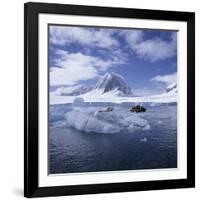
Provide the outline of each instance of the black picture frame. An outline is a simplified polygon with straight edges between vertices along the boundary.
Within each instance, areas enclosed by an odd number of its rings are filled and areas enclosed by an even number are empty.
[[[41,197],[48,196],[71,195],[102,193],[119,192],[133,191],[154,190],[180,188],[184,188],[195,187],[195,13],[191,12],[162,11],[158,10],[131,9],[127,8],[114,8],[89,6],[73,5],[52,4],[40,3],[33,3],[29,2],[24,5],[24,84],[25,82],[24,91],[24,197]],[[159,20],[180,21],[187,22],[187,104],[187,179],[162,180],[138,182],[128,182],[82,185],[65,186],[45,187],[39,187],[38,172],[39,174],[38,162],[39,164],[38,155],[39,149],[38,138],[39,134],[38,129],[38,99],[39,95],[38,88],[39,84],[38,75],[38,16],[40,13],[61,14],[66,14],[84,16],[93,16],[114,17],[127,18],[148,19]]]

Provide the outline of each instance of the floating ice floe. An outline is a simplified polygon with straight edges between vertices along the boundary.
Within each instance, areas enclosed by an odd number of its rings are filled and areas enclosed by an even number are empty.
[[[99,112],[100,108],[98,107],[80,107],[78,106],[78,110],[76,105],[82,105],[83,101],[79,99],[77,104],[77,99],[75,104],[72,105],[74,106],[72,110],[72,111],[66,113],[65,117],[66,119],[66,123],[68,127],[72,127],[80,131],[86,132],[105,133],[109,134],[110,133],[129,132],[133,132],[138,129],[146,130],[150,130],[150,126],[147,120],[143,119],[140,115],[133,113],[132,114],[129,110],[125,111],[123,110],[125,109],[115,109],[111,112]]]

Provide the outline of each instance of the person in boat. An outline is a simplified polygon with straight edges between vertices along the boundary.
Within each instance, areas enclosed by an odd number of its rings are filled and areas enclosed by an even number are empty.
[[[142,107],[144,106],[137,105],[135,106],[134,106],[129,110],[132,112],[137,112],[135,113],[142,112],[146,112],[146,108]]]

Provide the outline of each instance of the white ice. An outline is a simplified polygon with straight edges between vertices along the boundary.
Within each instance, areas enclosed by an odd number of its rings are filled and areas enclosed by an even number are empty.
[[[124,97],[119,96],[115,93],[116,91],[115,90],[106,93],[102,95],[102,92],[98,90],[94,90],[92,91],[87,93],[79,96],[79,97],[83,98],[85,102],[110,102],[120,104],[124,102],[147,102],[152,103],[152,107],[154,104],[161,103],[166,103],[177,102],[177,94],[169,93],[164,93],[159,95],[155,95],[138,97],[128,97],[130,96]],[[50,93],[50,103],[51,105],[60,104],[72,103],[76,97],[74,96],[57,96],[52,93]]]
[[[72,110],[72,111],[66,113],[65,118],[66,116],[66,123],[68,127],[72,127],[80,131],[86,132],[105,133],[118,133],[124,131],[129,132],[133,132],[138,129],[145,130],[149,130],[150,126],[147,120],[143,119],[140,114],[136,113],[133,113],[128,110],[120,109],[116,109],[110,112],[100,112],[98,111],[102,109],[99,107],[80,107],[74,106]]]
[[[72,103],[73,107],[81,107],[85,106],[85,104],[84,99],[80,97],[76,97],[75,99],[74,97],[73,104]]]
[[[67,125],[70,127],[72,127],[80,131],[88,132],[105,133],[116,133],[120,132],[120,127],[107,121],[101,120],[96,117],[89,112],[87,113],[85,113],[75,110],[72,111],[67,113],[66,116]]]

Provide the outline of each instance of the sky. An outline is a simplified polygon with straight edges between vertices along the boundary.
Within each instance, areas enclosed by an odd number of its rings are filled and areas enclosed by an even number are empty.
[[[67,26],[61,25],[49,25],[49,57],[50,89],[54,90],[60,87],[76,86],[81,84],[91,86],[95,85],[98,79],[107,72],[114,72],[123,76],[127,83],[133,90],[136,95],[146,95],[162,93],[166,87],[176,81],[177,71],[177,32],[173,31],[167,31],[143,29],[125,29],[115,28]]]

